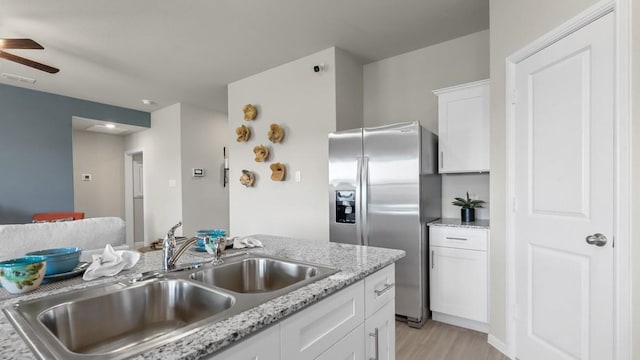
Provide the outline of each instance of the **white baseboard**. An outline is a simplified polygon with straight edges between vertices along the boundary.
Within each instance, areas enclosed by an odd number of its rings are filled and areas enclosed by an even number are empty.
[[[492,334],[488,334],[487,340],[489,344],[506,356],[510,359],[512,359],[512,357],[509,353],[507,345]]]
[[[488,333],[489,328],[487,323],[480,322],[442,313],[434,312],[432,310],[432,320],[433,320],[473,330],[485,333]]]

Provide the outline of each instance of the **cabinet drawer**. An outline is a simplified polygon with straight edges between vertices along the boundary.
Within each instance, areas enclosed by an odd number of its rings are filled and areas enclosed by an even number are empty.
[[[369,317],[390,301],[395,298],[395,265],[392,264],[372,274],[365,279],[365,307],[366,313],[365,317]]]
[[[360,324],[357,328],[352,331],[329,349],[316,358],[316,360],[333,360],[337,359],[352,360],[359,360],[364,359],[364,325]]]
[[[429,242],[431,246],[437,246],[454,248],[487,251],[488,234],[488,230],[482,229],[459,228],[442,226],[430,226],[430,235]]]
[[[336,343],[364,321],[364,280],[359,282],[344,289],[282,322],[280,327],[281,331],[281,356],[283,360],[290,359],[295,360],[314,359],[331,346]]]

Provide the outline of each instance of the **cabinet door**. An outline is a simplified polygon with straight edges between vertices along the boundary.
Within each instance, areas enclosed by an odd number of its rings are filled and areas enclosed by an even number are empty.
[[[436,92],[439,96],[438,104],[439,118],[439,168],[441,173],[475,172],[480,171],[489,171],[489,87],[488,82],[478,82],[473,84],[458,86],[453,89],[441,90],[445,93]]]
[[[395,360],[395,300],[391,300],[370,317],[365,320],[366,355],[366,359],[385,360]]]
[[[364,281],[360,281],[332,295],[318,303],[282,321],[280,325],[282,342],[281,343],[281,355],[283,360],[297,360],[314,359],[332,346],[364,321]]]
[[[481,322],[487,322],[487,253],[483,251],[448,248],[431,246],[430,251],[431,260],[430,273],[430,307],[432,311],[443,313]]]
[[[277,324],[247,339],[242,341],[227,350],[208,358],[212,360],[280,360],[280,333],[279,324]]]
[[[364,359],[364,325],[360,323],[360,325],[326,351],[316,358],[316,360],[360,360]]]

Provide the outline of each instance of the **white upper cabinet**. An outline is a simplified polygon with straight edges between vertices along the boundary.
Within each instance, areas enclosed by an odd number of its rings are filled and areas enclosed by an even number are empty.
[[[436,90],[432,91],[438,96],[439,126],[439,173],[487,172],[490,170],[489,161],[489,117],[490,95],[489,80],[474,82]]]

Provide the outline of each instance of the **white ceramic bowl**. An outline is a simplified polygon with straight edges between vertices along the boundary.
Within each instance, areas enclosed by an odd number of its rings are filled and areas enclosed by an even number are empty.
[[[13,294],[22,294],[37,289],[40,285],[44,277],[46,269],[46,258],[42,256],[27,256],[0,262],[0,282],[6,290]]]

